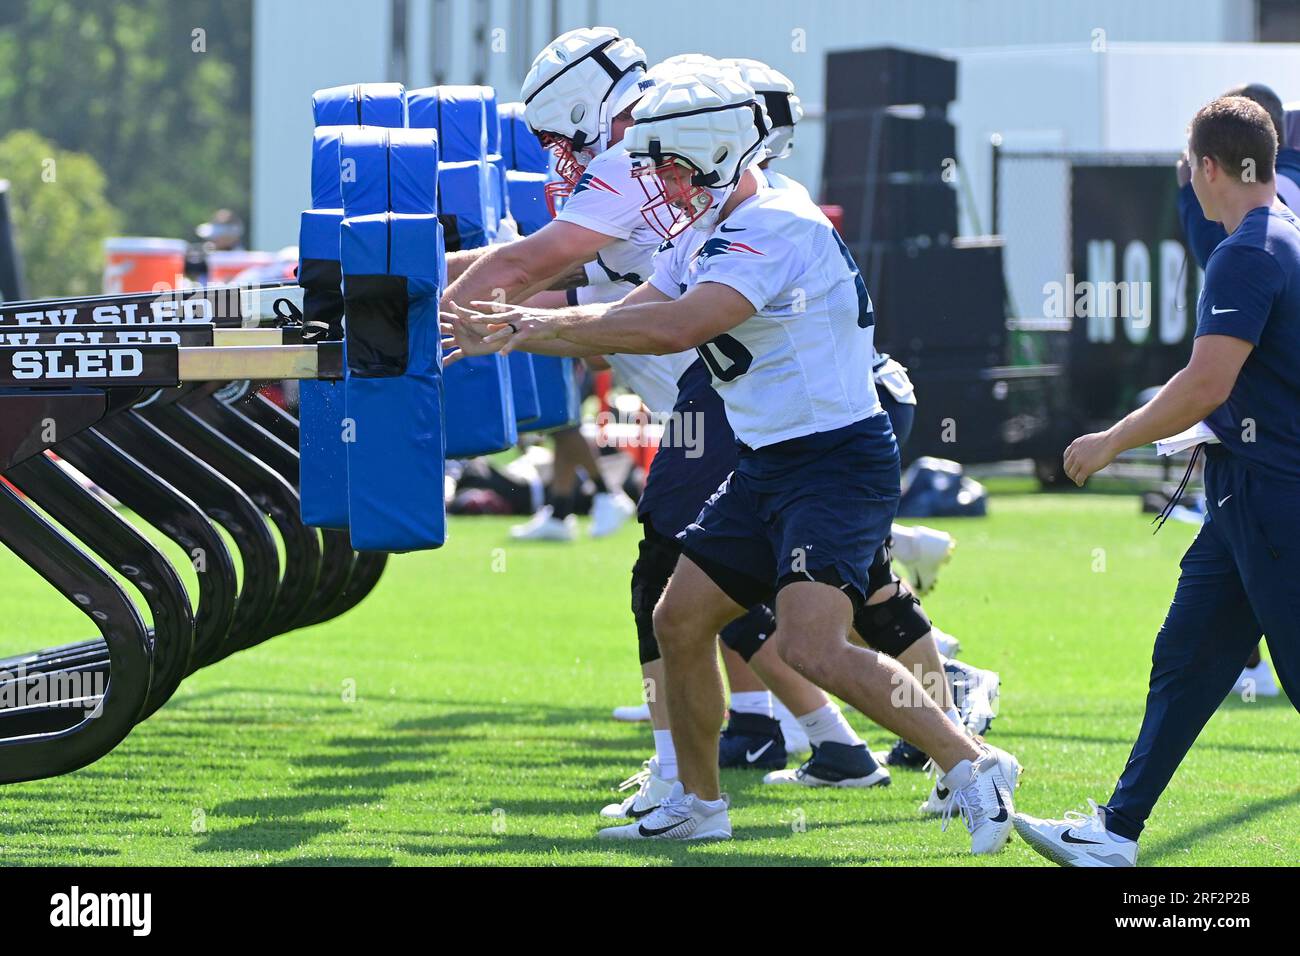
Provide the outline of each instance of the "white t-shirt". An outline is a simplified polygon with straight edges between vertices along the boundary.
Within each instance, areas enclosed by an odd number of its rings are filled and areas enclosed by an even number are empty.
[[[865,285],[848,263],[846,252],[831,224],[803,190],[769,188],[760,176],[758,191],[709,232],[691,229],[664,245],[656,257],[652,284],[667,296],[679,298],[704,281],[725,284],[743,295],[754,308],[755,315],[698,349],[712,373],[714,386],[724,401],[736,437],[753,448],[850,425],[882,409],[869,373],[873,354],[874,312]]]

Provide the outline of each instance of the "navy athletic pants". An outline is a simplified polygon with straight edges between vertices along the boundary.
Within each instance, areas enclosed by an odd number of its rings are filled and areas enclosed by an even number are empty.
[[[1155,644],[1149,690],[1142,727],[1118,785],[1105,809],[1111,833],[1137,840],[1149,815],[1200,731],[1230,691],[1261,634],[1265,635],[1278,677],[1291,702],[1300,710],[1300,481],[1282,481],[1251,471],[1219,445],[1208,445],[1205,475],[1208,517],[1183,559],[1175,596]]]

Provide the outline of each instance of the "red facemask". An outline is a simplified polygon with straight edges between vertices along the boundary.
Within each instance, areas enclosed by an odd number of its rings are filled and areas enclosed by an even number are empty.
[[[573,192],[587,164],[575,154],[571,139],[553,134],[543,132],[539,137],[544,147],[552,152],[555,157],[555,171],[561,180],[547,183],[544,189],[548,209],[553,219],[565,201]]]
[[[644,164],[634,167],[633,173],[648,199],[641,207],[642,216],[651,229],[665,239],[675,238],[707,212],[713,202],[705,187],[692,184],[694,168],[670,158],[657,165]],[[703,196],[707,201],[701,204],[696,201]]]

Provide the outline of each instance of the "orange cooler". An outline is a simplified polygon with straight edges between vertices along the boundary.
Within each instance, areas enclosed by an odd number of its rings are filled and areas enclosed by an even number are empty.
[[[250,268],[270,265],[276,261],[276,254],[271,252],[239,250],[215,250],[207,253],[206,259],[208,274],[207,282],[211,285],[228,284],[240,273]]]
[[[184,273],[187,244],[184,240],[146,237],[113,237],[105,240],[104,292],[108,294],[157,291],[181,287],[184,283]]]

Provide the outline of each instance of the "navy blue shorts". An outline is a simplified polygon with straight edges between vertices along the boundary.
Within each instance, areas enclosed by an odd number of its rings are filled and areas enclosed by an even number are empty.
[[[712,387],[710,374],[703,360],[697,360],[681,376],[676,404],[650,468],[638,509],[639,519],[664,537],[673,538],[698,516],[702,508],[736,466],[739,449],[727,418],[723,401]]]
[[[889,534],[900,494],[900,457],[888,416],[882,412],[847,427],[782,442],[756,450],[741,447],[736,469],[708,502],[698,517],[678,536],[684,553],[742,608],[771,602],[779,588],[795,581],[817,581],[844,589],[856,607],[869,595],[868,570]]]

